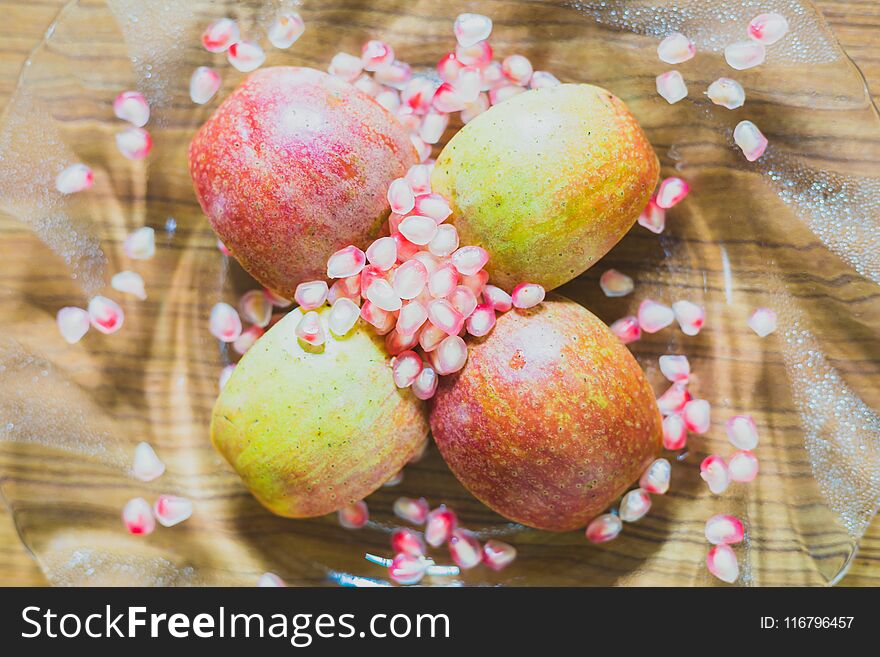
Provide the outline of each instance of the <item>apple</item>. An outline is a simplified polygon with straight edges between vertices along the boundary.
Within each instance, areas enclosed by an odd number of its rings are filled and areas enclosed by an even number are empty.
[[[303,314],[298,308],[281,319],[246,352],[222,390],[212,413],[211,440],[261,503],[275,514],[290,517],[311,517],[326,514],[365,498],[402,469],[425,445],[428,429],[425,405],[409,391],[396,388],[382,338],[361,321],[341,339],[328,333],[329,306],[317,311],[328,340],[319,348],[299,342],[294,331]]]
[[[270,290],[291,299],[298,283],[326,277],[326,258],[349,244],[364,248],[378,236],[390,210],[386,195],[389,184],[419,160],[404,125],[371,98],[341,79],[313,69],[294,67],[273,67],[255,71],[222,103],[193,138],[189,151],[190,172],[201,207],[221,241],[251,275]]]
[[[658,181],[659,162],[642,128],[623,102],[608,91],[590,84],[565,84],[523,92],[495,106],[466,124],[446,145],[437,160],[431,181],[433,190],[450,200],[453,213],[450,220],[458,229],[462,243],[483,246],[491,255],[488,267],[493,283],[509,290],[523,282],[537,283],[550,290],[572,279],[597,262],[628,231],[646,205]]]
[[[580,528],[611,505],[637,479],[660,452],[662,440],[661,418],[653,392],[637,361],[604,323],[580,305],[554,294],[530,310],[512,310],[499,316],[492,334],[471,342],[467,364],[458,375],[442,377],[431,407],[430,424],[438,449],[456,477],[479,500],[510,520],[544,530],[565,531]]]

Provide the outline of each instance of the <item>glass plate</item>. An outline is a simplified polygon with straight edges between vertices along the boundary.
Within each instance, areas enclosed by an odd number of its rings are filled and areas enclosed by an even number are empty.
[[[473,2],[317,0],[296,4],[308,24],[304,36],[286,52],[267,47],[267,63],[325,67],[336,51],[357,52],[366,38],[384,38],[414,67],[428,70],[453,44],[451,21],[463,10],[491,14],[496,55],[521,52],[565,81],[588,81],[608,88],[627,102],[654,143],[666,176],[677,172],[692,184],[692,196],[669,213],[666,231],[658,237],[637,225],[603,261],[561,290],[609,322],[632,312],[641,299],[691,300],[707,307],[707,327],[693,339],[671,328],[630,345],[659,393],[664,386],[656,358],[668,352],[687,353],[695,373],[692,391],[713,404],[712,429],[675,462],[670,494],[655,497],[651,512],[610,544],[591,546],[580,532],[553,534],[514,526],[476,502],[452,477],[435,449],[406,470],[402,484],[370,495],[371,523],[359,532],[341,529],[333,516],[299,521],[274,517],[257,504],[209,443],[208,424],[220,371],[231,357],[207,331],[208,310],[220,299],[231,301],[254,284],[220,253],[195,198],[187,171],[187,144],[220,100],[198,108],[188,98],[188,78],[196,65],[217,65],[223,76],[222,98],[245,77],[200,47],[199,35],[209,21],[227,15],[239,20],[244,34],[262,38],[281,2],[80,1],[67,3],[28,61],[2,123],[0,142],[3,277],[0,295],[0,482],[23,540],[53,584],[251,585],[267,570],[294,584],[326,584],[338,573],[382,579],[386,572],[362,559],[365,551],[387,555],[393,499],[406,494],[452,505],[466,526],[511,542],[520,550],[516,563],[498,574],[479,567],[454,580],[435,578],[428,584],[597,585],[718,585],[705,569],[704,520],[716,513],[735,513],[747,522],[747,541],[738,549],[745,585],[824,584],[841,577],[880,501],[880,238],[880,121],[858,70],[841,50],[815,9],[805,2]],[[108,285],[111,274],[132,267],[147,280],[148,300],[123,299],[126,326],[112,337],[92,332],[73,347],[60,340],[54,316],[62,305],[82,305]],[[699,462],[710,453],[729,454],[723,423],[738,412],[754,414],[760,434],[761,473],[755,482],[712,497],[699,477]],[[757,69],[734,73],[721,58],[722,46],[744,37],[748,19],[770,8],[787,15],[792,30]],[[126,534],[119,516],[126,499],[164,492],[194,499],[194,517],[179,526],[139,538]],[[112,116],[112,99],[126,89],[141,89],[152,103],[153,155],[138,163],[121,158],[113,137],[124,125]],[[690,87],[690,98],[671,107],[656,95],[654,77],[668,68],[655,56],[658,39],[675,28],[696,40],[698,56],[679,67]],[[167,475],[146,485],[129,475],[133,446],[143,439],[153,444],[168,466]],[[771,140],[765,156],[751,165],[732,144],[732,127],[744,117],[753,120]],[[710,104],[702,92],[717,76],[737,77],[747,90],[747,103],[733,112]],[[54,191],[54,176],[76,160],[95,168],[95,186],[87,192],[63,198]],[[125,235],[144,224],[156,228],[158,253],[151,261],[130,262],[121,249]],[[599,291],[598,276],[612,266],[636,278],[635,294],[610,300]],[[759,305],[777,310],[780,328],[761,340],[745,324]]]

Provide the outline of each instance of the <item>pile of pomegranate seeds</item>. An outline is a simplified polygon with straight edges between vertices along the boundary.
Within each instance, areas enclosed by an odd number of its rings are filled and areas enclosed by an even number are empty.
[[[188,498],[167,494],[160,494],[152,506],[143,498],[139,497],[129,500],[123,508],[122,518],[127,530],[134,535],[148,535],[155,530],[157,521],[162,527],[171,527],[188,519],[193,514],[193,503]],[[165,466],[149,443],[141,442],[136,447],[131,472],[139,481],[148,482],[157,479],[165,472]]]

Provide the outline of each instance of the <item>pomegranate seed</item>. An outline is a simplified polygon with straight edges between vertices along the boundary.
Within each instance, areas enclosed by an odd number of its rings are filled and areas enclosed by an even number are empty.
[[[433,547],[438,547],[450,540],[453,532],[458,527],[457,517],[455,513],[444,505],[440,506],[428,513],[426,520],[425,537],[426,542]]]
[[[727,63],[731,68],[738,70],[743,70],[755,67],[761,64],[765,61],[766,52],[763,44],[755,41],[743,41],[728,45],[724,50],[724,56]]]
[[[739,569],[736,555],[732,549],[727,545],[715,545],[709,552],[706,559],[707,567],[711,574],[723,581],[727,583],[733,583],[739,578]]]
[[[529,82],[529,87],[532,89],[536,89],[561,85],[561,81],[556,76],[549,72],[545,71],[535,71],[532,76]]]
[[[402,264],[393,272],[392,281],[393,290],[397,297],[408,300],[413,299],[420,295],[428,281],[428,272],[424,264],[415,258]],[[395,310],[392,308],[385,308],[388,310]]]
[[[757,458],[753,452],[745,450],[736,452],[729,460],[728,464],[728,468],[731,480],[738,483],[748,483],[754,480],[757,476],[759,469],[759,463]]]
[[[617,320],[608,328],[620,339],[623,344],[628,344],[640,339],[641,335],[641,330],[639,326],[638,319],[634,316],[627,316]]]
[[[126,239],[123,245],[124,252],[129,258],[139,260],[144,260],[152,258],[155,253],[155,232],[152,227],[144,226],[131,233]]]
[[[519,309],[526,309],[531,308],[541,303],[545,297],[545,291],[543,287],[537,284],[525,283],[521,283],[514,288],[511,295],[512,305]]]
[[[698,434],[704,434],[710,429],[710,414],[711,408],[708,401],[700,399],[694,399],[686,402],[682,411],[682,418],[688,430]]]
[[[329,73],[348,82],[353,82],[360,76],[363,70],[362,60],[358,57],[342,52],[340,52],[334,55],[328,68]]]
[[[448,299],[455,309],[466,319],[471,316],[478,304],[477,298],[469,288],[461,284],[453,290]]]
[[[487,92],[496,87],[506,82],[506,78],[501,63],[496,61],[490,61],[486,66],[481,69],[481,79],[482,83],[481,88],[482,92]]]
[[[283,588],[287,586],[282,579],[274,573],[266,572],[261,575],[257,582],[257,587],[262,588]]]
[[[727,465],[721,457],[714,455],[710,455],[703,460],[700,467],[701,471],[701,477],[707,484],[711,492],[716,495],[725,492],[729,485],[730,481],[729,470]]]
[[[679,203],[688,195],[690,188],[687,182],[678,177],[669,177],[662,181],[658,190],[656,198],[656,202],[659,207],[665,209],[670,209]]]
[[[768,144],[768,140],[753,122],[745,120],[737,124],[733,134],[736,145],[740,147],[746,159],[751,162],[760,158],[764,153]]]
[[[230,46],[238,41],[240,37],[240,32],[237,24],[234,20],[227,18],[222,18],[210,24],[202,35],[202,43],[204,47],[208,52],[219,53],[226,51]]]
[[[467,104],[463,110],[461,110],[460,116],[462,123],[466,124],[484,112],[489,109],[491,103],[487,94],[481,92],[474,101]]]
[[[405,178],[398,178],[391,183],[388,190],[387,196],[392,212],[402,215],[406,214],[413,210],[415,202],[415,197],[411,188],[408,182]]]
[[[469,105],[477,101],[481,91],[482,83],[482,75],[480,70],[471,66],[467,66],[460,70],[456,79],[452,84],[465,106]]]
[[[633,291],[634,287],[633,279],[615,269],[609,269],[602,274],[599,280],[599,284],[604,294],[608,297],[620,297],[628,295]]]
[[[421,139],[427,144],[435,144],[439,142],[449,123],[449,115],[444,113],[440,113],[433,111],[429,111],[422,119],[418,134]]]
[[[627,522],[636,522],[646,515],[651,506],[651,498],[647,492],[639,488],[640,489],[634,489],[625,494],[621,500],[619,510],[619,515],[621,520]]]
[[[267,327],[271,319],[273,306],[262,290],[256,289],[247,292],[241,297],[238,304],[240,316],[247,322],[262,327]]]
[[[428,283],[428,290],[431,295],[436,298],[445,298],[453,291],[458,284],[459,278],[458,270],[450,263],[440,267],[430,275]]]
[[[327,303],[332,306],[338,299],[345,298],[355,303],[356,305],[360,303],[360,282],[361,278],[358,274],[350,277],[336,280],[329,288],[327,296]]]
[[[111,286],[114,290],[135,296],[142,301],[147,298],[143,279],[140,274],[132,271],[122,271],[114,275],[111,279]]]
[[[404,520],[413,524],[420,525],[425,523],[429,510],[428,502],[423,498],[416,499],[404,497],[401,497],[394,501],[393,510],[395,515]]]
[[[114,114],[118,118],[128,122],[137,127],[143,127],[149,121],[150,113],[150,108],[144,96],[139,92],[131,91],[127,91],[119,94],[115,99],[113,105]]]
[[[265,332],[263,328],[258,326],[252,326],[242,332],[238,338],[233,343],[233,349],[238,353],[242,355],[248,351]]]
[[[139,497],[129,500],[123,508],[122,517],[123,521],[129,533],[136,535],[147,535],[151,533],[155,530],[156,524],[150,505],[145,499]]]
[[[419,215],[410,215],[401,222],[399,228],[400,233],[410,242],[416,245],[421,246],[427,245],[436,235],[438,227],[436,222],[432,218]]]
[[[725,77],[720,77],[709,85],[706,94],[713,103],[732,110],[743,106],[745,99],[745,93],[743,88],[740,83],[733,79]]]
[[[415,347],[418,343],[418,334],[405,335],[401,333],[395,328],[386,335],[385,342],[386,349],[391,356],[397,356]],[[394,359],[392,359],[392,367],[394,363]]]
[[[690,370],[689,362],[686,356],[680,355],[663,355],[659,357],[659,365],[661,372],[666,379],[674,383],[679,382],[685,383],[689,380]]]
[[[495,311],[490,304],[480,304],[467,319],[467,329],[468,333],[476,337],[481,337],[486,335],[492,331],[496,322],[496,316]]]
[[[197,104],[206,104],[211,100],[220,88],[221,84],[221,78],[218,72],[211,68],[205,66],[201,66],[195,69],[190,79],[190,97],[193,102]]]
[[[425,77],[415,77],[408,82],[401,93],[401,100],[404,105],[409,107],[417,114],[424,114],[430,109],[436,90],[436,85],[429,79]]]
[[[148,132],[142,128],[131,127],[116,134],[116,143],[119,150],[124,157],[131,160],[140,160],[145,158],[150,153],[152,146],[152,139]]]
[[[419,161],[423,163],[429,160],[432,152],[432,148],[431,145],[427,144],[416,134],[410,134],[410,140],[419,155]]]
[[[412,77],[412,73],[410,65],[404,62],[399,61],[395,61],[379,69],[375,72],[374,79],[380,84],[391,87],[400,91]]]
[[[474,45],[489,38],[492,30],[492,20],[488,17],[480,14],[468,13],[462,13],[456,18],[453,30],[458,44],[466,48]]]
[[[431,191],[430,177],[431,169],[428,165],[422,164],[417,164],[410,167],[405,177],[413,192],[417,195],[429,194]]]
[[[663,445],[666,450],[675,451],[685,448],[687,441],[687,432],[685,424],[683,420],[679,414],[671,414],[663,418],[662,428],[663,426]]]
[[[417,333],[422,326],[427,320],[428,316],[425,307],[418,301],[411,301],[402,307],[398,316],[396,324],[396,330],[401,336],[413,337],[413,346],[417,341]]]
[[[662,415],[669,415],[681,413],[687,403],[691,400],[691,396],[687,389],[686,385],[682,383],[673,383],[657,400],[658,406]]]
[[[430,399],[435,393],[438,385],[439,379],[434,369],[428,366],[424,366],[419,375],[413,384],[412,389],[415,395],[418,399],[425,400]]]
[[[496,286],[486,284],[482,293],[485,302],[491,306],[496,312],[506,312],[512,308],[512,298],[503,290]]]
[[[446,199],[440,195],[430,193],[417,196],[415,200],[415,213],[432,218],[438,224],[442,223],[453,213]]]
[[[420,373],[423,365],[420,357],[414,351],[405,351],[393,359],[393,364],[392,371],[394,382],[398,388],[406,388],[412,385]]]
[[[669,489],[671,474],[671,464],[666,458],[659,458],[652,462],[640,478],[639,483],[641,489],[648,493],[664,495]]]
[[[295,288],[294,299],[299,306],[304,310],[313,310],[323,305],[326,301],[329,290],[325,281],[312,281],[301,283]]]
[[[681,300],[673,303],[672,308],[676,319],[682,332],[689,336],[694,336],[699,333],[703,325],[705,318],[705,313],[704,309],[696,304],[686,300]]]
[[[509,99],[525,91],[525,88],[514,84],[503,84],[503,85],[492,88],[488,94],[491,106],[497,105],[504,101]]]
[[[425,574],[428,562],[419,556],[413,556],[405,554],[398,554],[394,558],[389,566],[389,576],[391,580],[400,585],[414,585],[421,581]]]
[[[502,63],[502,70],[506,78],[516,85],[523,86],[528,85],[534,71],[531,62],[525,57],[521,55],[515,54],[505,58]]]
[[[454,52],[449,52],[440,59],[437,64],[437,71],[441,79],[445,82],[454,82],[457,78],[459,73],[463,66],[458,60]]]
[[[684,35],[678,32],[674,32],[661,41],[657,48],[657,53],[660,60],[665,63],[670,64],[677,64],[685,62],[693,58],[696,52],[696,48],[693,42]]]
[[[638,320],[640,328],[647,333],[655,333],[670,325],[674,320],[674,314],[671,308],[650,299],[647,299],[641,302],[638,311]]]
[[[663,98],[670,104],[674,104],[687,97],[688,93],[687,87],[681,73],[675,70],[671,70],[661,74],[656,77],[656,89],[659,95]]]
[[[589,541],[596,544],[607,542],[616,538],[620,533],[623,527],[621,519],[615,514],[607,513],[597,517],[590,522],[586,529],[585,535]]]
[[[372,282],[367,290],[366,295],[367,299],[379,309],[389,312],[400,310],[402,303],[401,299],[394,290],[389,282],[383,278],[378,278]]]
[[[467,360],[468,353],[466,345],[461,337],[457,335],[450,335],[442,341],[432,355],[435,359],[434,363],[436,372],[441,375],[446,375],[454,373],[463,368]]]
[[[235,364],[231,364],[224,367],[221,371],[218,381],[218,388],[221,392],[231,377],[234,370],[236,366]]]
[[[446,113],[456,112],[464,109],[466,103],[464,99],[454,86],[448,82],[444,82],[437,88],[432,99],[432,107],[439,112]]]
[[[706,522],[705,529],[705,535],[707,540],[714,545],[720,545],[737,544],[743,541],[744,535],[744,528],[742,522],[737,517],[730,515],[715,515]]]
[[[328,260],[327,267],[327,274],[328,278],[348,278],[359,274],[366,264],[366,257],[363,251],[356,247],[351,245],[335,252]]]
[[[487,40],[484,40],[467,47],[458,44],[455,50],[455,56],[460,63],[465,66],[472,66],[482,70],[493,60],[493,51]]]
[[[89,314],[86,310],[76,307],[63,307],[57,312],[56,321],[62,338],[69,344],[75,344],[88,332],[90,325],[90,319]]]
[[[491,569],[495,571],[500,571],[506,567],[515,560],[517,553],[516,549],[512,546],[506,543],[491,539],[483,545],[483,562]]]
[[[364,73],[358,77],[358,78],[353,84],[357,89],[374,98],[385,90],[382,84],[381,84],[368,74]]]
[[[772,309],[766,308],[758,308],[753,312],[748,321],[748,326],[760,337],[765,337],[776,331],[777,327],[777,314]]]
[[[165,527],[170,527],[181,523],[190,518],[193,512],[193,503],[188,498],[167,494],[163,494],[158,497],[153,507],[153,513],[160,524]]]
[[[450,554],[453,560],[463,571],[477,566],[483,559],[483,553],[481,545],[475,535],[471,532],[462,528],[455,528],[449,539],[449,548]]]
[[[659,234],[663,232],[665,228],[665,210],[656,204],[656,198],[652,197],[641,213],[637,221],[640,225],[654,233]]]
[[[378,93],[375,98],[376,102],[383,107],[389,112],[393,114],[397,112],[400,109],[401,103],[399,94],[396,90],[385,88]]]
[[[361,59],[364,69],[368,71],[376,71],[389,65],[395,60],[395,54],[393,48],[388,44],[384,42],[376,40],[371,40],[364,44],[361,54]]]
[[[227,54],[227,58],[230,64],[239,71],[245,73],[253,71],[260,67],[265,61],[266,57],[265,52],[259,44],[253,41],[244,40],[233,44],[228,48]]]
[[[295,335],[304,342],[313,346],[319,346],[325,343],[326,336],[319,317],[318,313],[314,311],[308,311],[300,319],[295,329]]]
[[[450,302],[445,299],[434,299],[428,305],[427,310],[429,319],[432,324],[439,329],[443,330],[448,336],[455,336],[459,334],[463,327],[465,318],[460,313]]]
[[[360,315],[364,320],[375,328],[375,332],[380,335],[384,335],[392,330],[396,323],[396,319],[394,315],[376,306],[369,301],[365,301],[361,308]]]
[[[272,306],[278,308],[286,308],[292,305],[292,301],[282,297],[268,289],[264,288],[263,293]]]
[[[427,251],[420,251],[413,255],[412,260],[420,262],[424,267],[428,275],[429,276],[437,270],[440,264],[440,259]],[[426,293],[423,289],[423,295]]]
[[[402,482],[404,477],[404,473],[402,469],[394,475],[383,484],[383,487],[393,487],[398,485]]]
[[[404,554],[413,557],[420,557],[424,555],[426,551],[425,542],[420,533],[408,528],[398,528],[392,532],[390,541],[392,550],[395,554]]]
[[[278,49],[286,49],[291,47],[300,37],[304,33],[305,27],[304,21],[298,13],[293,12],[279,14],[268,30],[268,39],[272,46]]]
[[[419,344],[426,353],[428,353],[436,349],[447,336],[446,332],[438,328],[432,324],[428,324],[419,332]]]
[[[730,418],[726,424],[726,432],[730,443],[739,449],[744,450],[753,450],[757,447],[759,440],[756,425],[753,418],[749,415],[738,415]]]
[[[367,523],[369,519],[369,511],[366,502],[361,500],[338,510],[338,521],[341,526],[346,529],[359,529],[364,527]]]
[[[386,271],[392,267],[396,262],[397,258],[397,248],[394,239],[390,237],[381,237],[372,243],[368,248],[366,252],[366,257],[370,264],[382,271]]]
[[[450,224],[444,224],[437,227],[437,231],[434,237],[428,244],[428,248],[430,253],[438,257],[446,257],[452,254],[459,247],[459,237],[456,228]],[[452,272],[457,276],[457,271]]]
[[[124,314],[122,308],[114,301],[106,297],[98,295],[91,299],[88,306],[88,310],[91,326],[100,332],[106,334],[111,334],[116,332],[122,327],[124,320]]]
[[[748,26],[748,33],[751,38],[765,45],[771,45],[777,42],[788,32],[789,26],[788,22],[786,18],[776,13],[765,13],[757,16],[751,20]]]
[[[159,458],[150,444],[146,442],[140,442],[135,449],[132,470],[134,477],[141,481],[148,482],[158,478],[165,472],[165,465]]]
[[[94,175],[91,168],[81,163],[77,163],[67,167],[58,174],[55,180],[55,186],[57,191],[63,194],[70,194],[84,191],[92,187],[94,180]]]

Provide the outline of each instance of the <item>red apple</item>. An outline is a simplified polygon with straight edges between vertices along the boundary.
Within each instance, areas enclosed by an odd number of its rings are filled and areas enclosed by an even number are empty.
[[[458,375],[443,377],[432,404],[431,428],[440,452],[455,475],[472,494],[495,511],[516,522],[545,530],[564,531],[580,528],[611,505],[641,475],[660,450],[662,439],[661,417],[651,387],[636,360],[606,325],[581,305],[552,294],[541,305],[529,310],[513,310],[500,316],[491,335],[471,342],[468,363]]]
[[[390,210],[386,197],[388,185],[417,162],[417,155],[405,128],[373,99],[342,80],[311,68],[273,67],[254,72],[220,106],[196,134],[189,149],[190,173],[201,205],[219,238],[247,271],[265,286],[290,299],[298,283],[326,276],[326,259],[335,251],[351,244],[364,248],[377,236]]]

